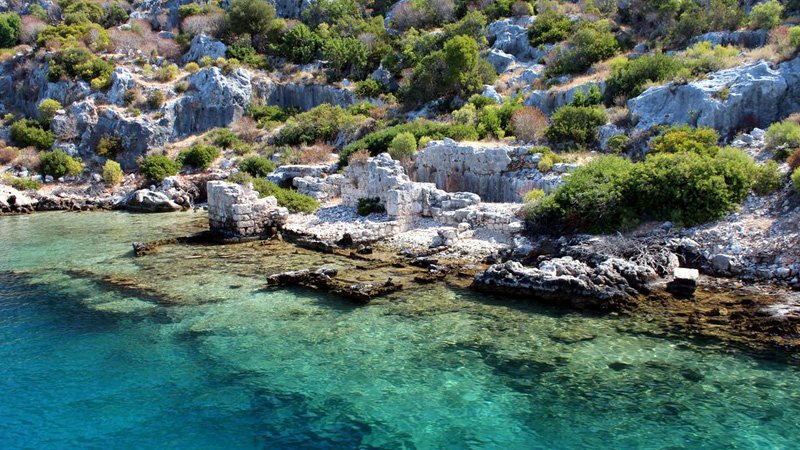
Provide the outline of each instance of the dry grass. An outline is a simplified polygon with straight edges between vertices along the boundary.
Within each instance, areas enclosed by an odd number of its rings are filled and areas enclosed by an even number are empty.
[[[514,136],[525,142],[531,143],[536,142],[542,139],[549,124],[547,117],[540,109],[533,107],[523,107],[513,113],[511,120],[512,127],[514,131]]]
[[[39,154],[37,150],[32,147],[29,147],[24,149],[19,152],[19,156],[14,160],[14,164],[16,167],[25,168],[30,171],[34,171],[38,169],[40,161]]]
[[[9,147],[5,146],[5,142],[0,141],[0,164],[9,164],[19,156],[19,151],[13,147]]]
[[[334,159],[333,152],[333,147],[329,145],[321,143],[318,143],[310,147],[302,148],[297,157],[297,161],[301,164],[321,164],[329,162]]]

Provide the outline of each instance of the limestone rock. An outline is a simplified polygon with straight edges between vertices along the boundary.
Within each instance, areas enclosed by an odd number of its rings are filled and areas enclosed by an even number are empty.
[[[174,127],[172,131],[172,137],[185,136],[217,127],[224,127],[241,117],[251,102],[252,92],[251,75],[249,71],[240,68],[226,76],[218,67],[208,67],[189,77],[190,91],[171,105],[174,111]]]
[[[296,108],[305,111],[326,103],[337,106],[347,107],[357,102],[355,94],[350,90],[330,85],[307,83],[276,83],[269,79],[261,78],[253,81],[253,87],[256,97],[263,100],[265,104],[279,106],[283,108]]]
[[[391,91],[395,91],[399,86],[397,82],[389,70],[380,65],[369,77],[383,86],[387,89]]]
[[[722,45],[724,46],[729,45],[738,47],[753,48],[763,47],[768,41],[769,35],[766,30],[741,30],[737,31],[720,31],[707,33],[694,37],[690,42],[690,46],[700,42],[709,42],[714,46]]]
[[[226,57],[227,48],[225,44],[219,41],[209,37],[204,34],[195,35],[191,41],[190,48],[188,52],[182,58],[182,64],[185,64],[191,61],[198,62],[204,57],[208,56],[213,60]]]
[[[484,85],[484,88],[481,94],[482,96],[487,97],[491,99],[496,103],[500,104],[503,101],[501,96],[497,92],[493,86],[489,85]]]
[[[629,100],[628,105],[632,118],[637,121],[637,129],[645,129],[657,125],[688,124],[692,126],[703,126],[715,128],[724,138],[730,137],[738,131],[756,126],[764,127],[800,109],[799,95],[800,91],[800,57],[775,66],[765,61],[711,73],[704,79],[682,85],[673,83],[648,89],[638,97]]]
[[[504,19],[493,22],[487,26],[487,38],[493,42],[491,49],[501,51],[523,61],[536,61],[544,55],[543,52],[531,46],[528,37],[528,28],[533,20],[530,16],[521,18],[512,18]]]
[[[182,210],[182,207],[174,202],[165,194],[161,192],[152,191],[148,189],[142,189],[133,192],[128,196],[117,206],[131,211],[148,213],[171,212]]]
[[[515,63],[515,57],[501,50],[497,49],[490,49],[486,56],[487,61],[493,66],[498,73],[502,73],[506,71],[511,65]]]
[[[591,81],[566,89],[562,89],[556,88],[548,90],[541,90],[533,91],[526,99],[524,103],[527,106],[531,106],[536,107],[543,111],[545,114],[550,115],[559,108],[573,102],[578,91],[582,92],[585,96],[594,86],[600,90],[601,96],[605,91],[605,82],[601,81]]]
[[[124,95],[127,91],[135,87],[136,85],[133,75],[125,67],[116,67],[111,75],[112,84],[106,96],[109,102],[116,105],[121,106],[125,105]]]

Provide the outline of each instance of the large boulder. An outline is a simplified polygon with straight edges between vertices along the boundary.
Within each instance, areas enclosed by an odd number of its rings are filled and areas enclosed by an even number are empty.
[[[152,213],[180,211],[182,207],[171,200],[165,193],[154,191],[147,189],[142,189],[133,192],[123,199],[116,207],[136,212]]]
[[[704,79],[684,84],[673,83],[648,89],[638,97],[629,100],[628,105],[632,118],[637,121],[637,128],[645,129],[658,125],[688,124],[692,126],[703,126],[715,128],[724,138],[729,138],[739,131],[755,127],[765,127],[800,109],[800,84],[800,57],[775,66],[765,61],[711,73]]]
[[[555,88],[548,90],[537,90],[532,92],[526,99],[524,103],[527,106],[532,106],[542,110],[545,114],[550,115],[562,106],[568,105],[573,102],[577,93],[580,92],[585,95],[594,87],[598,88],[602,96],[605,91],[606,85],[604,81],[591,81],[565,89],[561,88]]]
[[[296,108],[306,111],[325,103],[337,106],[347,107],[357,102],[356,95],[350,90],[330,85],[307,83],[278,83],[266,78],[261,78],[253,82],[253,87],[256,97],[263,100],[267,105],[276,105],[282,108]]]
[[[136,84],[132,73],[123,67],[116,67],[112,73],[111,79],[112,83],[106,97],[110,103],[120,106],[125,105],[124,95],[129,90],[134,88]]]
[[[763,47],[768,41],[769,35],[766,30],[741,30],[739,31],[720,31],[707,33],[694,37],[690,42],[690,46],[699,42],[708,42],[715,46],[722,45],[730,45],[738,47],[753,48]]]
[[[183,56],[182,63],[185,64],[191,61],[195,61],[196,62],[207,56],[214,60],[218,58],[223,58],[226,56],[227,48],[225,44],[219,41],[209,37],[204,34],[200,34],[195,36],[191,41],[190,48],[188,52]]]
[[[137,166],[136,160],[140,156],[145,155],[150,148],[161,147],[168,142],[172,129],[170,118],[166,116],[156,120],[143,116],[132,116],[128,113],[120,110],[108,108],[103,110],[97,118],[96,126],[89,127],[82,137],[80,146],[83,152],[90,152],[94,150],[99,140],[103,137],[110,136],[119,137],[125,151],[115,157],[124,170],[134,170]]]
[[[201,132],[217,127],[224,127],[241,117],[251,102],[252,94],[251,73],[244,69],[238,69],[226,76],[219,68],[212,67],[204,69],[189,77],[190,90],[172,105],[174,113],[174,121],[173,138]]]
[[[511,18],[495,21],[488,25],[487,30],[487,38],[493,42],[491,49],[501,51],[514,56],[515,58],[526,61],[536,61],[544,55],[544,52],[531,46],[528,37],[528,28],[533,21],[532,17],[525,17],[521,18]]]

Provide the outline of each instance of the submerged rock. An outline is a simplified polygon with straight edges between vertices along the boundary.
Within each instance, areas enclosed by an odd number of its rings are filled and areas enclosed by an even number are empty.
[[[328,269],[324,268],[312,271],[308,269],[281,273],[269,276],[266,283],[270,286],[301,286],[320,290],[365,304],[369,303],[373,299],[402,289],[402,285],[395,283],[390,279],[380,284],[351,284],[334,278],[339,272],[335,269]]]

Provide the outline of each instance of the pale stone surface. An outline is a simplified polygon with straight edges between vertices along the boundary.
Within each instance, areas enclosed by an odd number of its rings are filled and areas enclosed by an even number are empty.
[[[277,206],[277,200],[272,196],[261,198],[250,186],[246,187],[221,181],[208,181],[207,186],[209,223],[211,231],[229,238],[255,238],[264,236],[270,228],[283,226],[288,218],[288,209]]]
[[[590,81],[567,89],[557,88],[546,90],[540,90],[534,91],[525,99],[525,106],[532,106],[538,108],[549,116],[559,108],[571,104],[575,98],[576,93],[581,92],[586,95],[594,86],[600,90],[601,96],[605,91],[606,85],[604,81]]]
[[[628,102],[628,108],[639,129],[645,129],[657,125],[688,124],[692,126],[703,126],[715,128],[726,139],[738,131],[756,126],[765,127],[800,109],[800,84],[800,57],[775,66],[765,61],[711,73],[703,79],[686,84],[671,83],[651,88]]]
[[[182,57],[182,65],[192,61],[197,62],[207,56],[214,60],[218,58],[225,58],[227,49],[225,44],[204,34],[200,34],[193,37],[190,44],[190,48],[186,54]]]

